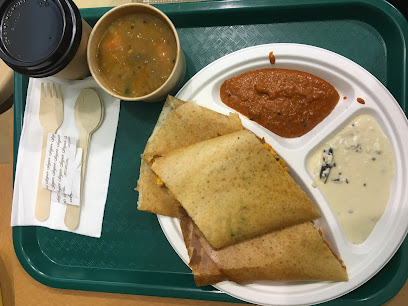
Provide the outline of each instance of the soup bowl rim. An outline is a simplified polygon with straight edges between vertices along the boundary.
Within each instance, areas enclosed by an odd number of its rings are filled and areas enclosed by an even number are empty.
[[[87,55],[88,63],[91,74],[98,85],[106,92],[110,95],[125,101],[145,101],[150,102],[162,101],[173,88],[166,88],[171,81],[176,84],[181,80],[174,82],[174,78],[184,78],[185,70],[185,61],[183,52],[181,48],[178,34],[174,25],[168,16],[161,11],[150,4],[140,3],[129,3],[114,7],[102,16],[97,22],[93,28],[88,41]],[[109,18],[113,17],[113,20],[116,20],[127,15],[142,13],[149,14],[149,10],[153,13],[152,16],[157,17],[154,13],[160,15],[166,26],[171,30],[176,42],[176,58],[174,66],[170,75],[162,85],[153,91],[146,95],[140,96],[128,96],[122,95],[114,91],[102,81],[103,77],[98,67],[98,63],[96,61],[96,54],[99,48],[99,43],[107,29],[111,25],[113,21],[109,22]],[[176,73],[180,65],[183,66],[180,70],[184,70],[184,73],[180,72]],[[141,8],[145,9],[143,11],[139,12],[136,11]],[[119,15],[116,19],[114,15]]]

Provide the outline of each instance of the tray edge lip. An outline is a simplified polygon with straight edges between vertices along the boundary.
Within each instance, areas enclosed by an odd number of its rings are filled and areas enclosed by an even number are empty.
[[[17,226],[12,228],[13,245],[17,258],[23,268],[29,276],[40,283],[49,287],[61,289],[76,290],[95,292],[103,292],[125,294],[149,296],[155,296],[186,299],[241,303],[243,302],[222,292],[214,288],[214,291],[203,291],[197,292],[180,288],[171,287],[171,285],[166,286],[160,285],[133,283],[132,284],[120,282],[119,283],[94,280],[63,279],[58,277],[50,276],[36,269],[30,262],[21,242],[21,236],[25,228],[21,226]],[[31,225],[32,230],[36,230],[37,227]],[[199,293],[200,297],[195,296]],[[101,286],[104,290],[101,291]]]
[[[53,280],[36,270],[29,262],[23,249],[21,242],[22,227],[15,227],[13,230],[13,244],[15,252],[20,263],[24,269],[32,278],[45,285],[56,288],[92,291],[101,292],[97,290],[79,288],[86,282],[80,280],[70,281],[71,287],[59,286],[60,282],[67,282],[56,278],[54,280],[58,285],[52,284]],[[304,3],[319,4],[341,3],[348,4],[354,4],[358,3],[379,9],[391,17],[400,30],[400,34],[404,39],[405,46],[407,47],[408,35],[408,22],[399,10],[389,3],[384,0],[377,0],[373,1],[365,0],[336,0],[332,1],[326,0],[322,1],[316,0],[310,0]],[[15,103],[19,100],[22,101],[21,92],[15,90],[14,101],[14,132],[13,139],[14,143],[13,152],[13,185],[14,182],[16,159],[23,121],[22,103]],[[375,300],[384,302],[389,300],[397,294],[404,284],[403,282],[400,287],[389,286],[394,283],[398,275],[397,273],[390,283],[379,292],[380,293],[386,289],[393,291],[389,297],[380,297],[376,295],[371,297]],[[97,8],[88,8],[79,10],[84,14],[86,19],[93,16],[86,16],[98,11],[108,11],[113,7],[99,7]],[[15,73],[14,79],[15,81],[14,89],[22,89],[22,84],[24,76]],[[267,0],[261,0],[256,7],[273,6],[280,6],[285,1],[278,1],[275,3],[267,2]],[[230,3],[246,3],[249,5],[238,8],[245,9],[249,9],[250,0],[235,0]],[[214,5],[213,9],[217,9],[223,1],[216,1],[212,2],[202,2],[201,5],[206,4]],[[408,250],[408,241],[404,241],[399,248],[404,251]],[[404,78],[407,79],[407,60],[405,52]],[[121,293],[136,294],[131,292],[124,292],[112,289],[103,292]],[[165,4],[158,4],[159,7],[167,8],[175,4],[173,3],[167,3]],[[170,297],[169,295],[143,293],[143,295],[163,296]],[[106,289],[117,287],[103,283],[98,285],[106,286]],[[402,276],[397,278],[399,283],[403,278],[407,279],[408,275],[404,277]],[[328,303],[340,302],[341,297]],[[372,299],[363,301],[368,303],[373,302]],[[407,90],[405,87],[403,94],[405,96]],[[408,265],[404,261],[402,261],[402,265]],[[194,2],[186,4],[193,6]],[[156,290],[159,288],[152,288],[148,290]],[[96,282],[92,280],[90,286]],[[354,303],[361,303],[361,301],[354,301]],[[206,292],[201,292],[198,294],[206,294]],[[201,299],[195,297],[191,299]],[[218,298],[213,300],[220,301]],[[170,290],[162,288],[161,290]],[[80,287],[76,286],[78,283]],[[184,298],[181,296],[174,296]],[[145,290],[146,288],[140,289]]]

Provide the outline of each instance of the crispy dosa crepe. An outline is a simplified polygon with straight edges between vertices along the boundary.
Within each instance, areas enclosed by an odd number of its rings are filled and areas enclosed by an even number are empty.
[[[156,181],[157,176],[151,169],[150,162],[154,156],[159,156],[170,150],[190,145],[198,142],[241,130],[243,129],[238,114],[233,114],[227,116],[199,106],[192,102],[187,103],[173,97],[169,96],[164,106],[156,126],[151,136],[148,141],[143,155],[137,189],[139,192],[138,209],[162,215],[173,217],[179,217],[178,207],[179,203],[174,197],[170,195],[166,187],[158,185]]]
[[[238,131],[243,129],[241,122],[237,114],[231,114],[228,116],[221,114],[200,106],[191,101],[180,106],[172,112],[169,113],[166,119],[151,139],[150,139],[143,155],[144,159],[149,162],[156,156],[160,156],[169,151],[196,143],[205,140]]]
[[[142,158],[141,163],[139,180],[136,189],[139,193],[138,201],[137,205],[139,210],[160,214],[172,217],[179,217],[179,208],[178,210],[179,202],[174,197],[169,194],[167,188],[162,188],[156,183],[157,175],[151,170],[151,165]],[[170,113],[171,113],[177,108],[187,102],[175,98],[171,96],[168,96],[165,102],[153,132],[146,145],[145,152],[149,150],[150,145],[153,141],[157,132]]]
[[[151,170],[151,165],[142,159],[140,170],[140,176],[138,182],[137,189],[139,193],[138,204],[138,209],[144,211],[154,213],[171,217],[180,217],[178,208],[180,204],[172,195],[170,195],[167,188],[163,186],[159,186],[156,181],[157,177],[155,173]]]
[[[218,268],[211,258],[207,254],[201,246],[200,237],[195,233],[196,227],[188,216],[186,212],[181,207],[180,212],[180,224],[184,240],[188,253],[190,260],[189,265],[193,272],[195,282],[197,286],[203,286],[217,283],[223,281],[228,279]]]
[[[253,133],[249,131],[244,130],[197,143],[190,146],[171,151],[161,157],[155,159],[152,168],[187,212],[211,245],[216,249],[237,243],[274,230],[311,220],[320,217],[320,213],[307,196]]]
[[[186,213],[182,213],[180,224],[190,259],[190,263],[197,286],[214,284],[226,279],[239,283],[245,283],[262,280],[285,281],[347,281],[348,277],[345,269],[326,244],[317,230],[310,221],[288,227],[218,250],[213,249]]]

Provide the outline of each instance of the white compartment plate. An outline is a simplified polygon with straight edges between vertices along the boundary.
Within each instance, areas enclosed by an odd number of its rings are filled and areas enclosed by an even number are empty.
[[[289,283],[264,281],[246,285],[240,285],[227,281],[219,283],[215,287],[224,292],[239,299],[256,304],[273,305],[298,305],[322,303],[339,297],[359,287],[375,275],[393,256],[405,238],[408,228],[407,178],[408,152],[408,142],[403,139],[404,135],[408,135],[408,124],[407,119],[397,102],[385,87],[372,75],[359,65],[344,57],[324,49],[306,45],[282,43],[256,46],[240,50],[220,58],[199,71],[177,94],[178,98],[188,101],[194,101],[198,104],[223,114],[235,111],[222,103],[219,96],[219,88],[223,81],[246,71],[263,68],[276,68],[293,69],[308,72],[320,77],[334,85],[340,95],[340,100],[332,113],[308,133],[299,138],[287,139],[280,137],[245,117],[240,115],[244,127],[252,131],[259,137],[263,137],[288,164],[290,173],[295,180],[316,204],[323,216],[316,221],[315,225],[323,230],[324,238],[345,263],[349,277],[349,282],[303,282]],[[323,142],[333,136],[350,120],[362,112],[373,115],[389,139],[394,150],[395,172],[390,198],[385,212],[369,237],[363,244],[355,245],[348,242],[337,220],[323,196],[318,189],[311,187],[312,177],[307,168],[307,158]],[[178,219],[158,216],[161,227],[171,245],[187,265],[189,260],[181,232]],[[271,66],[268,56],[270,51],[274,52],[276,63]],[[356,101],[357,97],[363,98],[367,104],[362,105]]]

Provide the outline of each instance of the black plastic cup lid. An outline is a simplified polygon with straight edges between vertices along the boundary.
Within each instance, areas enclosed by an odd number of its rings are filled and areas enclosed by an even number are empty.
[[[20,73],[34,77],[44,77],[56,74],[69,64],[77,52],[82,36],[82,20],[78,9],[71,0],[5,0],[0,8],[0,57],[14,70]]]

